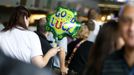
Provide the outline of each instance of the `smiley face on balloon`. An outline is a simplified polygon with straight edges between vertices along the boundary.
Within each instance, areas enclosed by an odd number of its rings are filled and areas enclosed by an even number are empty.
[[[58,40],[60,40],[64,37],[68,35],[72,37],[75,37],[77,34],[77,32],[80,28],[80,23],[79,23],[76,21],[77,13],[76,11],[72,11],[68,9],[62,7],[58,7],[55,13],[51,14],[50,13],[47,17],[47,25],[45,25],[46,30],[47,30],[52,32],[54,36],[54,38],[58,38]]]

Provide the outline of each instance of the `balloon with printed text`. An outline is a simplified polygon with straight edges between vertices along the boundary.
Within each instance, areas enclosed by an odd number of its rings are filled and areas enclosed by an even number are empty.
[[[47,25],[45,25],[46,30],[51,31],[53,34],[55,39],[61,40],[63,38],[68,35],[74,38],[75,36],[76,38],[77,32],[80,28],[80,24],[77,20],[77,12],[75,11],[73,11],[69,9],[61,7],[58,7],[56,10],[56,12],[48,15],[47,18]]]

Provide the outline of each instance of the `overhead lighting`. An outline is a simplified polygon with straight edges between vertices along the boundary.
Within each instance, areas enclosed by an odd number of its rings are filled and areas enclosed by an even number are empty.
[[[107,18],[107,20],[110,20],[112,18],[111,15],[108,15]]]
[[[106,19],[105,15],[104,17],[103,15],[101,18],[101,21],[105,21]]]
[[[117,2],[127,2],[127,0],[117,0]]]
[[[120,5],[112,4],[98,4],[99,7],[103,7],[116,8],[120,8]]]
[[[44,17],[46,17],[46,15],[44,14],[32,14],[30,17],[30,23],[34,23],[34,21]]]

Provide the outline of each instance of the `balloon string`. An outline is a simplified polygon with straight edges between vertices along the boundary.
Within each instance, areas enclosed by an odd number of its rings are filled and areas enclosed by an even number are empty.
[[[58,38],[56,37],[53,45],[54,47],[58,47],[59,45]]]

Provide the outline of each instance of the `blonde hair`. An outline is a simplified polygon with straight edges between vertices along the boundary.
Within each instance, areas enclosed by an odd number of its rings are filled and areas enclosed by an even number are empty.
[[[77,38],[84,39],[88,38],[89,32],[90,32],[87,26],[88,25],[81,25],[81,27],[79,31],[78,30]]]

